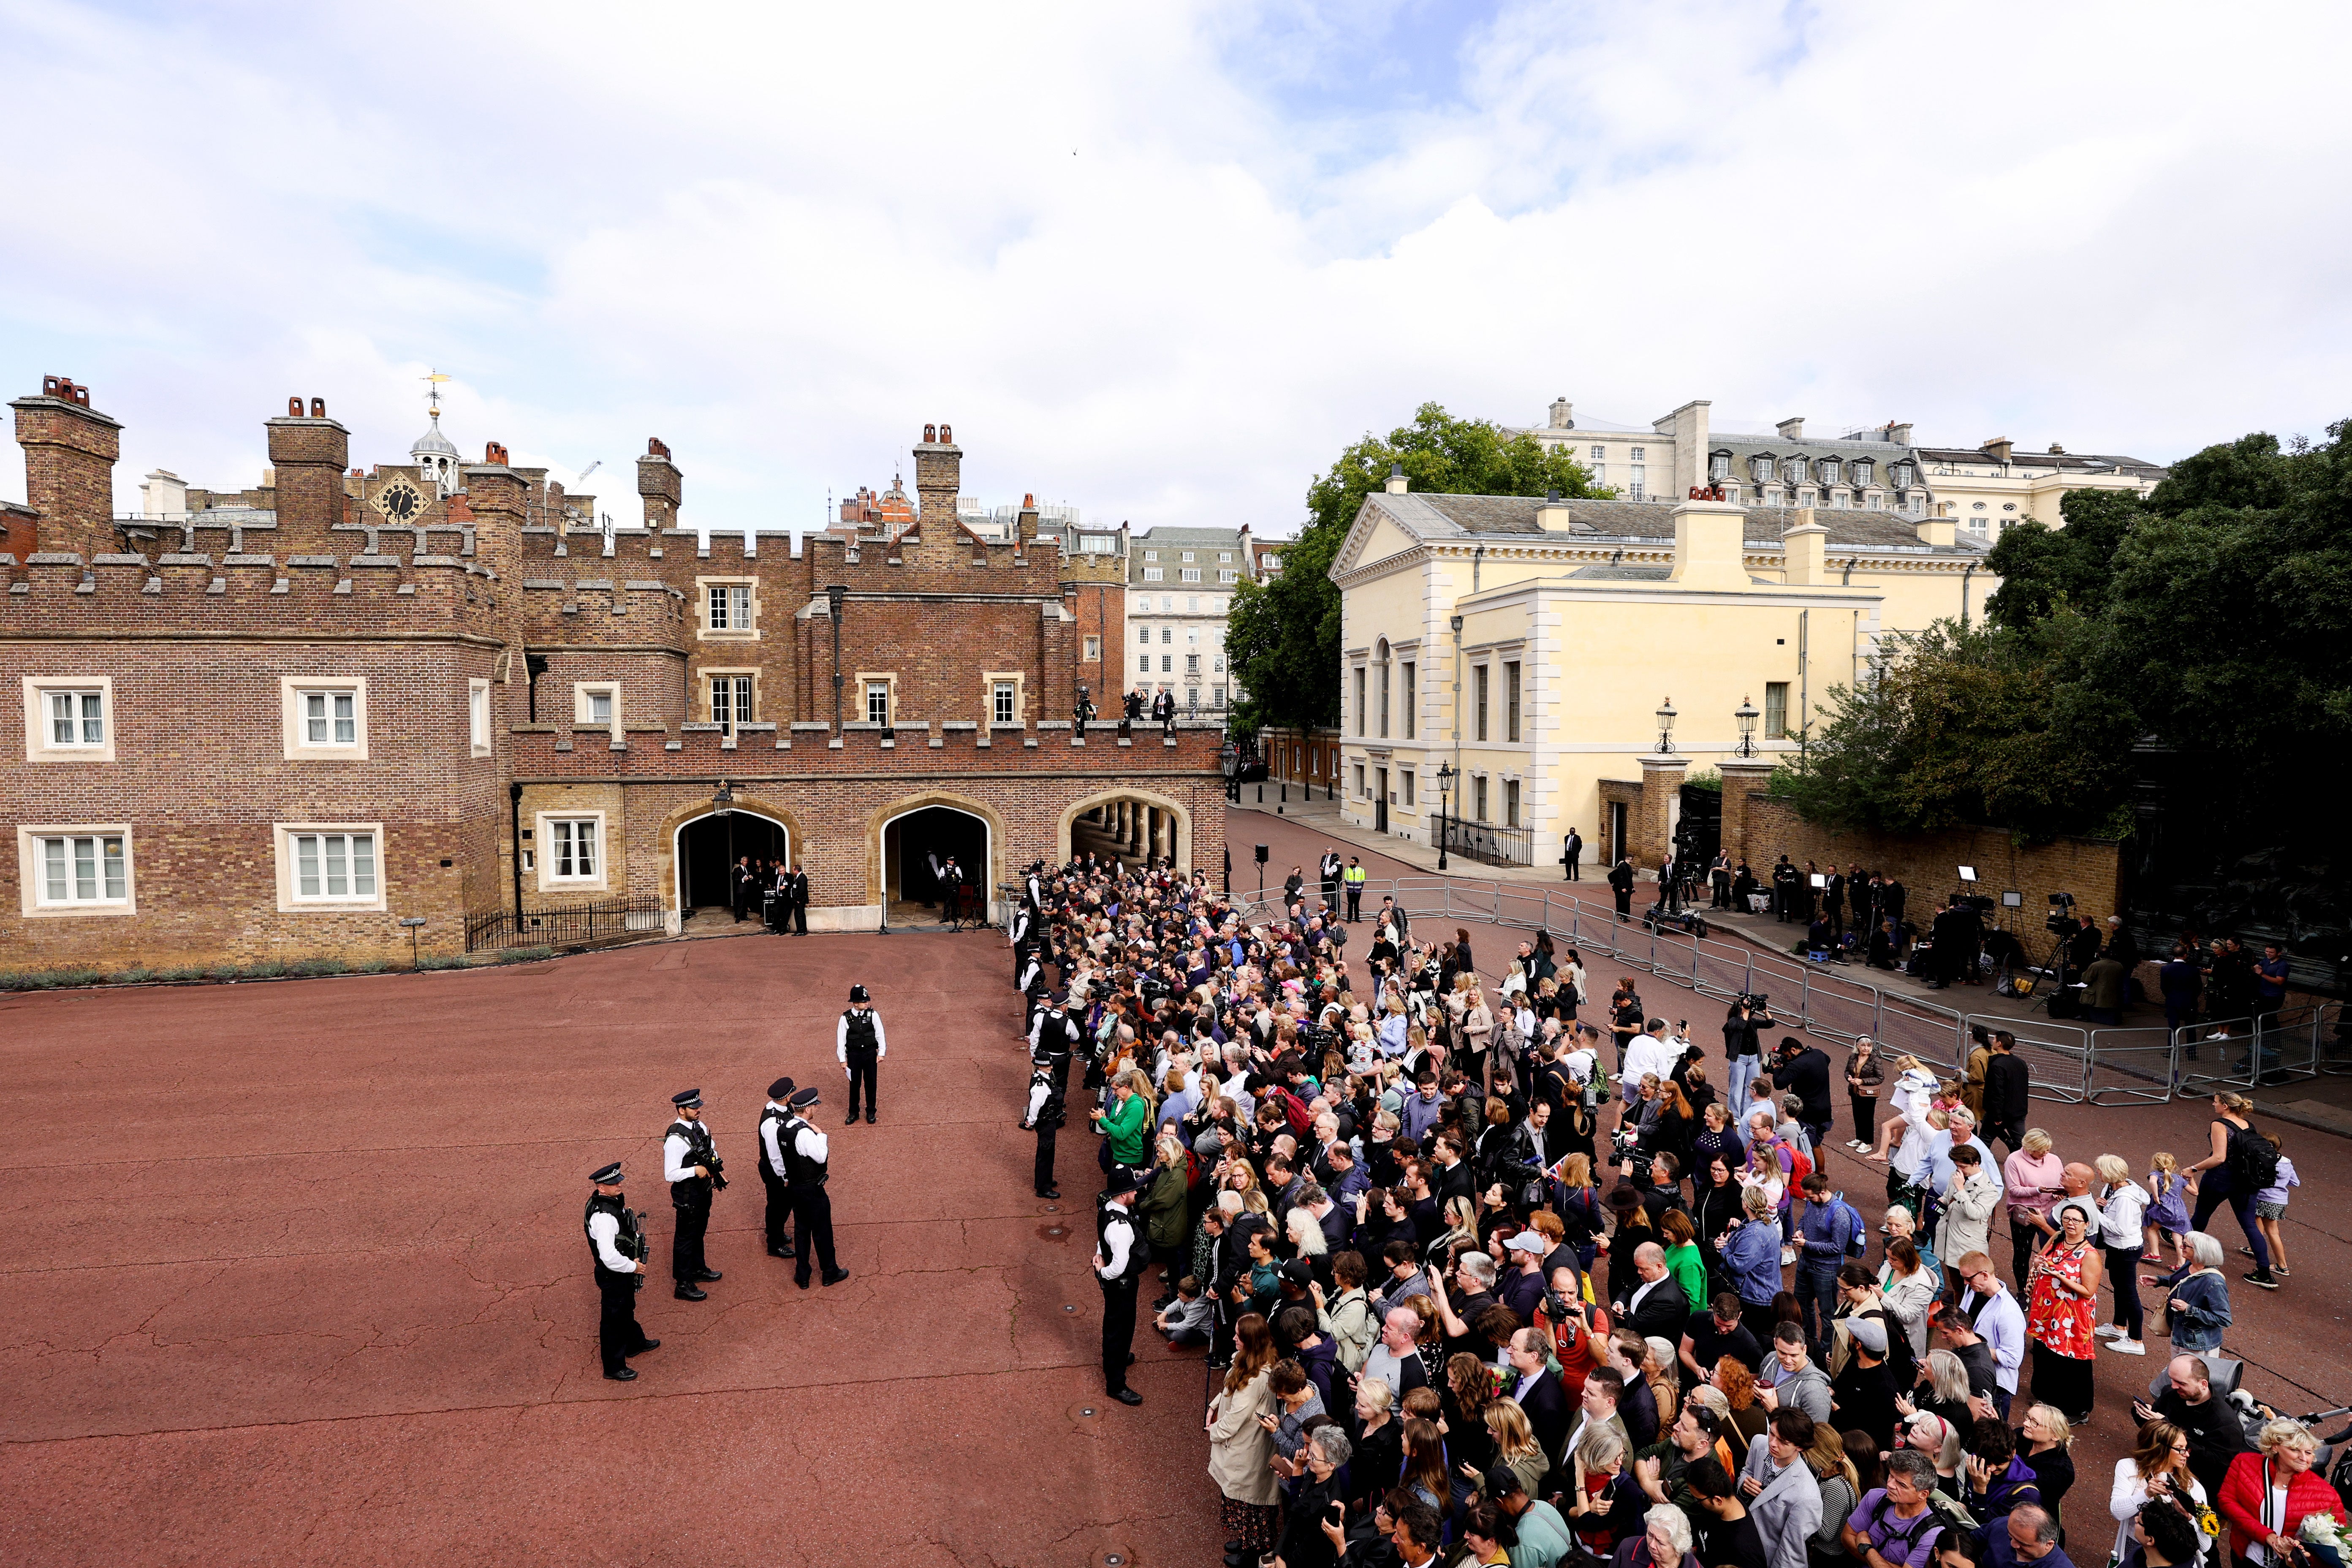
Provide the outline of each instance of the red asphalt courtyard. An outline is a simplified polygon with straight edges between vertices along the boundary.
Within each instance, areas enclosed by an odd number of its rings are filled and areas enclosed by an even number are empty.
[[[1093,1139],[1065,1133],[1059,1213],[1029,1194],[1031,1137],[1014,1125],[1026,1070],[1002,932],[679,941],[486,971],[0,997],[5,1258],[0,1264],[0,1560],[14,1564],[540,1563],[1212,1564],[1222,1544],[1202,1433],[1202,1368],[1138,1331],[1139,1410],[1102,1400],[1090,1273]],[[631,1205],[650,1211],[658,1275],[669,1223],[657,1147],[674,1090],[698,1086],[735,1179],[713,1214],[709,1301],[677,1303],[657,1281],[638,1299],[647,1331],[664,1342],[628,1385],[600,1378],[595,1298],[579,1221],[591,1168],[626,1159]],[[2326,1135],[2279,1125],[2305,1181],[2285,1220],[2294,1279],[2276,1295],[2231,1283],[2249,1387],[2297,1409],[2352,1399],[2344,1149]],[[768,1081],[782,1072],[825,1089],[843,1285],[803,1292],[762,1249],[751,1133]],[[2036,1106],[2063,1154],[2197,1152],[2207,1118],[2193,1103],[2116,1109]],[[878,1125],[842,1129],[832,1024],[855,982],[873,987],[890,1036]],[[2127,1431],[2126,1397],[2161,1366],[2160,1349],[2144,1360],[2101,1356],[2098,1414],[2075,1450],[2085,1478],[2066,1512],[2093,1515]],[[1234,813],[1237,882],[1255,841],[1270,845],[1275,879],[1325,842],[1286,818]],[[1831,1174],[1874,1217],[1881,1171],[1831,1150]],[[1706,1043],[1717,1004],[1643,979],[1654,1010],[1682,1009]],[[1497,970],[1517,934],[1474,928],[1483,969]],[[1341,844],[1381,879],[1414,869]]]

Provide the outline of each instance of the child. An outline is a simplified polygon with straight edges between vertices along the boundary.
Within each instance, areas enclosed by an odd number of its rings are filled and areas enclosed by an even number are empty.
[[[2292,1163],[2281,1151],[2273,1184],[2257,1193],[2253,1205],[2258,1224],[2271,1252],[2273,1274],[2284,1277],[2283,1237],[2280,1222],[2289,1200],[2289,1190],[2300,1184]],[[2268,1136],[2274,1149],[2280,1147],[2282,1140],[2275,1136]]]
[[[2165,1264],[2164,1245],[2168,1242],[2173,1251],[2172,1265],[2187,1262],[2187,1253],[2183,1238],[2192,1227],[2185,1200],[2194,1194],[2194,1183],[2179,1170],[2174,1154],[2160,1151],[2152,1157],[2147,1187],[2153,1199],[2145,1215],[2143,1264]]]
[[[1210,1342],[1212,1304],[1205,1300],[1201,1283],[1196,1277],[1188,1274],[1180,1280],[1178,1300],[1155,1317],[1154,1324],[1174,1345],[1204,1346]]]

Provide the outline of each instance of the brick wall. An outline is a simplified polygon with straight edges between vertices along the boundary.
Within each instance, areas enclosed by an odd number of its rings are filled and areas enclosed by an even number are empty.
[[[1755,792],[1746,795],[1748,861],[1760,878],[1782,853],[1801,867],[1809,859],[1895,875],[1911,893],[1910,910],[1925,914],[1959,887],[1956,867],[1975,866],[1980,879],[1973,891],[1997,899],[2004,889],[2023,893],[2023,908],[2001,916],[2003,927],[2030,933],[2040,931],[2050,892],[2074,893],[2078,910],[2102,922],[2117,910],[2120,870],[2119,846],[2110,841],[2066,837],[2043,846],[2019,847],[2006,830],[1982,826],[1903,837],[1833,831],[1807,823],[1786,803]]]

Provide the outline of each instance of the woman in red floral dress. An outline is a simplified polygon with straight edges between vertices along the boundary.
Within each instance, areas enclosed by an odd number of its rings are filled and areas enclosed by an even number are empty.
[[[2027,1330],[2033,1345],[2033,1396],[2060,1409],[2077,1424],[2088,1418],[2094,1404],[2095,1331],[2103,1258],[2088,1234],[2087,1215],[2080,1205],[2068,1205],[2060,1211],[2061,1234],[2032,1262]]]

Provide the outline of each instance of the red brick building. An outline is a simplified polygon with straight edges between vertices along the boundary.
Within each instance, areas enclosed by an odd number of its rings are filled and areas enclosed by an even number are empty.
[[[16,823],[17,900],[0,902],[5,967],[125,966],[405,951],[407,917],[436,952],[487,939],[498,914],[632,902],[640,926],[725,901],[730,852],[801,861],[812,880],[811,925],[847,930],[923,919],[930,856],[955,853],[996,902],[1027,861],[1086,848],[1158,849],[1189,868],[1220,862],[1223,825],[1213,722],[1122,741],[1108,728],[1076,734],[1070,716],[1080,682],[1100,700],[1104,652],[1122,640],[1118,561],[1065,554],[1025,508],[1014,538],[990,543],[955,521],[961,451],[942,425],[914,447],[918,506],[791,542],[678,529],[683,475],[659,439],[636,464],[648,527],[608,531],[593,504],[488,443],[481,463],[463,463],[435,424],[404,463],[351,468],[349,434],[316,398],[267,422],[271,471],[247,491],[189,489],[158,471],[145,514],[117,517],[110,498],[121,429],[68,381],[12,403],[26,463],[26,505],[0,507],[0,689],[21,696],[26,746],[0,753],[0,805]]]

